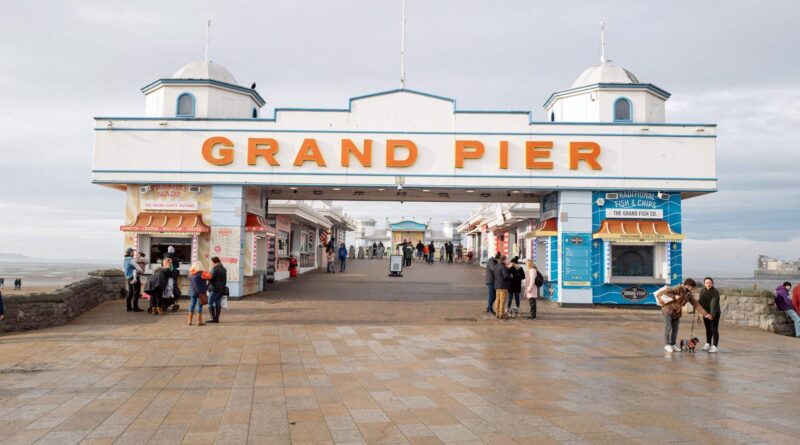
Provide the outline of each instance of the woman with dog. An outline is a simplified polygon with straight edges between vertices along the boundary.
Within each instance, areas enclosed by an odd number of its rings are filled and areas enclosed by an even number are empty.
[[[714,286],[714,280],[710,277],[704,278],[704,287],[700,290],[699,300],[700,304],[706,312],[712,315],[713,319],[710,320],[706,318],[703,319],[706,332],[706,342],[702,349],[710,353],[714,353],[718,352],[719,334],[719,326],[721,317],[720,300],[720,296],[719,292]]]
[[[677,337],[683,306],[689,302],[705,319],[713,320],[713,316],[706,311],[693,296],[692,291],[696,287],[696,283],[692,278],[687,278],[682,285],[673,287],[666,286],[658,290],[655,294],[656,300],[662,311],[664,322],[664,339],[665,343],[664,350],[669,353],[676,352],[680,352],[681,349],[676,345],[677,341]]]

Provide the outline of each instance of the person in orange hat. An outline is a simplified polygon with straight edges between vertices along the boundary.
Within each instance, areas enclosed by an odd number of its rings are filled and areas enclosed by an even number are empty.
[[[203,305],[208,303],[207,293],[208,287],[208,282],[211,278],[211,274],[202,270],[202,265],[198,262],[194,262],[190,268],[189,273],[189,288],[190,304],[188,318],[188,325],[192,326],[195,307],[197,308],[198,320],[198,326],[204,326],[202,311]]]

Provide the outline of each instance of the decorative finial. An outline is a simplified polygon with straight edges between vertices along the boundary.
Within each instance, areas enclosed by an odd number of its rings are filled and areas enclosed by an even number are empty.
[[[601,57],[600,59],[601,63],[606,63],[607,61],[605,54],[605,48],[604,27],[604,21],[601,21],[600,25],[601,43]]]
[[[209,18],[207,22],[207,32],[205,44],[205,61],[208,62],[210,61],[209,55],[210,37],[211,19]]]
[[[402,11],[401,34],[400,64],[400,83],[401,89],[405,89],[405,71],[404,67],[405,47],[406,16],[405,9],[405,0],[402,0]]]

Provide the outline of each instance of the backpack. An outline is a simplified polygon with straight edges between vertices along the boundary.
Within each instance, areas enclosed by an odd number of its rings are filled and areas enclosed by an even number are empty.
[[[541,287],[544,283],[544,278],[541,272],[537,271],[537,274],[535,278],[534,283],[537,287]]]

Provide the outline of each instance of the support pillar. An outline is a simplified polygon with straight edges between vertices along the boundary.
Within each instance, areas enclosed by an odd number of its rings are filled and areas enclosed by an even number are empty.
[[[558,300],[561,305],[576,306],[593,304],[593,292],[591,284],[592,204],[592,191],[560,191],[558,203]]]
[[[222,185],[213,185],[212,190],[212,209],[210,247],[209,257],[216,256],[220,258],[223,265],[227,270],[228,284],[231,297],[236,298],[243,296],[244,286],[244,272],[243,264],[244,260],[245,222],[245,208],[244,191],[242,186]]]

